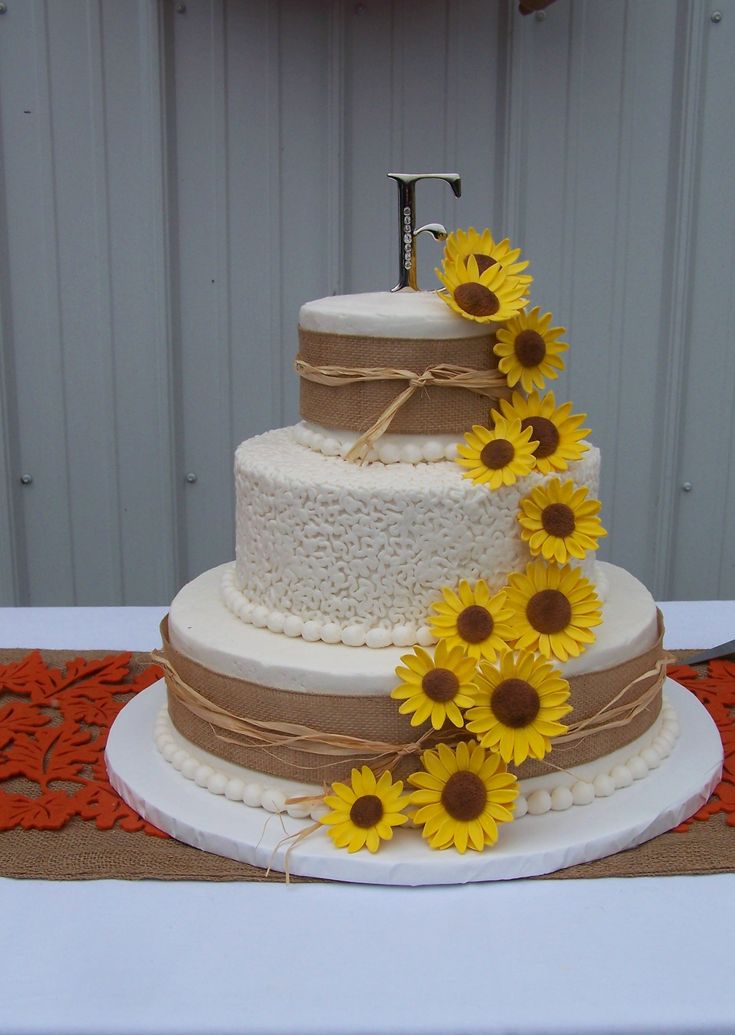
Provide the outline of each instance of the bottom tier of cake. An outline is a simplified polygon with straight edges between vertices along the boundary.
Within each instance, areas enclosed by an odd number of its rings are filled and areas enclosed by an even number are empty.
[[[354,766],[388,767],[400,779],[420,769],[422,753],[436,738],[428,723],[414,728],[390,696],[403,651],[392,647],[380,651],[296,640],[243,624],[231,615],[219,595],[222,568],[205,573],[180,591],[162,628],[164,648],[159,657],[165,669],[169,709],[156,728],[157,743],[164,757],[188,778],[216,793],[273,811],[305,816],[314,812],[314,802],[290,803],[287,799],[306,795],[320,798],[331,783],[347,779]],[[512,770],[525,785],[515,814],[567,808],[632,784],[668,754],[675,740],[676,717],[661,714],[664,667],[661,622],[651,595],[633,576],[616,566],[604,565],[609,590],[595,643],[580,656],[559,667],[571,687],[571,718],[579,730],[554,746],[550,759],[527,760]]]
[[[166,716],[166,690],[163,680],[134,697],[118,716],[109,734],[105,761],[113,788],[143,817],[172,836],[196,848],[269,869],[308,877],[396,885],[448,884],[526,877],[550,872],[625,850],[676,826],[704,804],[721,777],[722,745],[714,722],[695,696],[671,680],[665,681],[662,717],[651,731],[652,742],[629,745],[638,761],[612,766],[606,781],[601,770],[576,783],[589,785],[586,794],[572,785],[573,808],[566,794],[551,790],[549,810],[538,786],[523,780],[522,789],[528,814],[505,826],[496,845],[484,852],[432,851],[417,830],[404,827],[374,855],[368,852],[349,853],[334,846],[325,828],[316,826],[311,819],[285,815],[294,809],[286,804],[283,815],[273,815],[282,802],[282,782],[241,771],[230,777],[217,759],[212,767],[198,749],[172,734]],[[674,736],[678,725],[679,735],[664,763],[657,764]],[[634,780],[625,788],[625,768]],[[174,746],[173,764],[164,760]],[[613,794],[608,792],[614,783],[621,784]],[[195,769],[187,762],[198,757]],[[590,805],[582,806],[594,790]]]

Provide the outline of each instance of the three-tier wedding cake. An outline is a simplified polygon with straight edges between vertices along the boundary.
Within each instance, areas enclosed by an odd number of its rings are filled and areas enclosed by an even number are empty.
[[[301,379],[301,423],[245,440],[235,452],[236,560],[193,579],[175,598],[162,628],[168,704],[155,723],[156,744],[165,759],[203,790],[244,804],[313,821],[302,829],[347,850],[391,851],[394,830],[431,848],[492,849],[506,823],[586,805],[638,782],[670,753],[677,735],[677,716],[663,700],[662,622],[650,593],[629,572],[595,558],[600,539],[599,450],[588,441],[583,416],[548,389],[564,365],[565,331],[529,302],[531,278],[518,248],[472,229],[448,235],[439,291],[402,290],[329,297],[306,303],[300,311],[296,370]],[[401,211],[413,244],[412,207]]]

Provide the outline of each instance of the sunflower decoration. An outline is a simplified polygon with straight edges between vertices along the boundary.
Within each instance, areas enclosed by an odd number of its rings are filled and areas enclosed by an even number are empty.
[[[350,785],[335,782],[331,788],[332,793],[323,799],[329,810],[318,821],[330,827],[328,832],[337,848],[347,848],[351,854],[366,846],[370,852],[376,853],[382,841],[392,839],[394,828],[407,822],[410,817],[403,811],[409,803],[409,795],[402,795],[403,781],[393,781],[390,772],[386,771],[377,780],[371,769],[364,765],[361,770],[352,769]]]
[[[481,662],[478,679],[480,700],[467,714],[469,731],[478,735],[481,746],[499,753],[504,762],[519,765],[529,757],[541,760],[551,749],[551,738],[563,734],[568,728],[559,721],[573,709],[568,703],[570,693],[569,684],[552,664],[527,651],[507,652],[495,666]]]
[[[466,469],[465,478],[470,478],[476,485],[486,485],[492,490],[515,483],[517,479],[530,473],[535,464],[534,451],[538,444],[531,440],[532,430],[530,426],[522,428],[519,418],[507,420],[499,416],[492,429],[475,424],[470,432],[464,433],[465,444],[458,445],[456,462]]]
[[[519,383],[524,391],[531,392],[535,388],[542,388],[546,379],[557,379],[559,371],[565,367],[560,355],[570,347],[559,338],[566,333],[564,327],[551,327],[552,313],[541,315],[539,306],[528,311],[521,312],[496,332],[496,342],[492,349],[499,358],[498,368],[506,375],[509,386],[513,387]]]
[[[435,271],[446,289],[438,294],[447,305],[461,316],[479,323],[502,322],[514,317],[527,304],[527,298],[523,296],[527,286],[497,263],[487,268],[481,273],[474,255],[470,255],[465,263],[460,260],[446,264],[444,271]]]
[[[428,619],[432,633],[441,641],[445,641],[449,648],[459,647],[469,658],[493,661],[498,653],[507,650],[513,634],[513,628],[509,621],[513,615],[506,603],[505,590],[492,595],[485,580],[478,580],[473,588],[467,580],[461,580],[457,592],[446,586],[442,591],[443,599],[432,605],[433,614]]]
[[[593,586],[576,567],[549,565],[537,558],[527,565],[525,572],[510,574],[505,592],[507,604],[512,612],[511,624],[516,649],[536,651],[546,658],[556,657],[563,662],[580,655],[595,639],[592,629],[602,622],[601,604]]]
[[[512,247],[508,239],[496,242],[488,228],[479,233],[473,227],[466,231],[461,229],[449,234],[445,242],[444,263],[445,267],[458,262],[466,263],[470,255],[475,258],[480,274],[493,265],[499,265],[509,274],[516,277],[520,283],[527,286],[532,283],[533,277],[524,272],[529,266],[528,261],[519,261],[522,250]]]
[[[503,417],[507,420],[520,420],[522,428],[531,428],[532,438],[538,442],[535,452],[535,469],[544,474],[567,470],[569,463],[579,460],[590,447],[583,439],[591,430],[580,426],[586,418],[586,414],[571,414],[572,404],[568,402],[558,407],[552,390],[542,397],[534,391],[526,398],[519,391],[515,391],[510,399],[500,399],[500,410],[491,411],[491,418],[495,421]]]
[[[435,730],[439,730],[448,722],[459,728],[464,726],[463,710],[475,703],[477,688],[475,683],[476,663],[460,646],[450,647],[445,640],[440,640],[432,657],[428,652],[417,646],[412,653],[401,656],[402,664],[394,670],[402,683],[391,692],[391,698],[404,702],[399,707],[400,714],[411,714],[411,726],[417,726],[429,720]]]
[[[415,789],[410,796],[411,805],[419,806],[413,816],[414,823],[422,827],[422,834],[431,848],[444,849],[453,846],[462,854],[469,848],[480,851],[497,841],[499,824],[512,821],[514,804],[519,792],[516,777],[508,772],[498,753],[487,751],[475,741],[461,741],[454,749],[442,743],[422,754],[423,771],[412,774],[407,780]]]
[[[598,517],[601,505],[598,500],[588,498],[588,490],[585,486],[577,487],[572,480],[562,481],[558,478],[553,478],[545,484],[539,485],[521,500],[518,520],[521,526],[521,538],[528,542],[532,555],[542,557],[547,561],[564,564],[571,559],[582,560],[587,552],[597,550],[600,538],[608,535]]]

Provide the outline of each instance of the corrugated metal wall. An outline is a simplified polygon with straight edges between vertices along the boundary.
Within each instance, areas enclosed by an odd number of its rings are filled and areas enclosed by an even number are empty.
[[[99,604],[166,602],[184,580],[233,555],[232,450],[242,438],[297,418],[297,383],[290,369],[299,304],[327,293],[387,288],[394,282],[394,187],[384,176],[391,168],[461,171],[465,190],[458,202],[443,185],[421,185],[418,218],[456,225],[490,225],[524,247],[535,272],[534,298],[570,329],[571,359],[559,392],[587,412],[603,455],[607,556],[638,574],[662,598],[735,597],[735,549],[730,532],[735,505],[734,449],[735,350],[733,343],[735,212],[735,0],[710,5],[696,0],[558,0],[542,18],[522,18],[506,0],[187,0],[183,3],[149,0],[9,0],[0,21],[0,309],[2,321],[0,492],[0,603]],[[439,246],[421,241],[421,283],[431,287]]]

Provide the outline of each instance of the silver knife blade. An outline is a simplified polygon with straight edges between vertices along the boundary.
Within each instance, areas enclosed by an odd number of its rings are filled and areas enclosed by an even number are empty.
[[[735,654],[735,638],[710,649],[683,660],[683,664],[690,665],[699,664],[719,658],[724,658],[729,656]]]

